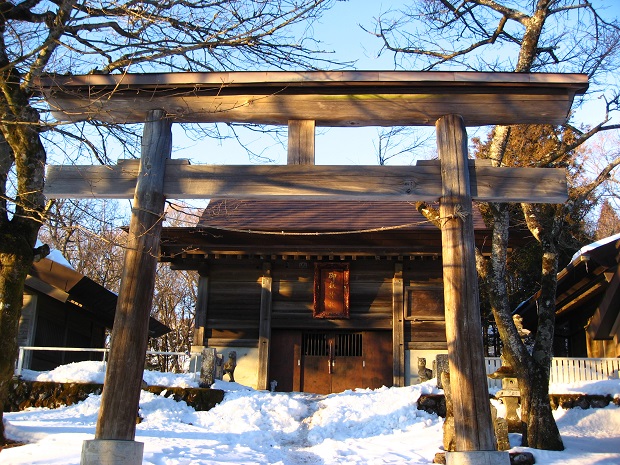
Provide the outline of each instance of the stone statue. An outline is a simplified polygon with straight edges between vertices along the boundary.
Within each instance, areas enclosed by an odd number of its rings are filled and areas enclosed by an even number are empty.
[[[433,378],[433,374],[432,370],[426,367],[426,358],[424,358],[418,357],[418,375],[420,379],[421,383],[429,380]]]
[[[496,407],[491,403],[491,413],[494,430],[496,438],[497,450],[500,451],[508,450],[511,448],[508,435],[509,431],[508,424],[506,419],[498,416]]]
[[[435,373],[435,377],[437,381],[437,388],[443,389],[442,378],[442,372],[449,372],[449,363],[447,354],[437,354],[436,357],[434,367]]]
[[[444,391],[446,410],[446,414],[443,426],[443,442],[444,450],[448,452],[456,450],[456,440],[453,407],[452,399],[451,395],[450,376],[449,372],[442,372],[440,375]]]
[[[229,381],[231,382],[235,382],[234,377],[234,371],[236,366],[236,362],[237,356],[236,351],[229,351],[228,355],[228,359],[224,364],[223,368],[224,374],[228,374],[229,376]]]
[[[492,379],[502,379],[508,377],[517,377],[512,367],[508,362],[503,353],[502,353],[500,357],[501,365],[499,369],[492,373],[487,376]]]

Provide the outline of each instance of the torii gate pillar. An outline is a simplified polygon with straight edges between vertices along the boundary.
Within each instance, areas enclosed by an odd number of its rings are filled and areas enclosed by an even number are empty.
[[[467,135],[463,119],[458,115],[447,115],[436,121],[438,151],[441,164],[442,190],[440,205],[445,312],[446,330],[455,426],[456,452],[447,452],[446,457],[448,465],[478,464],[483,465],[508,465],[510,461],[508,452],[498,452],[492,423],[485,367],[479,304],[477,275],[475,263],[475,246],[468,164]]]
[[[165,112],[161,110],[150,110],[144,126],[139,173],[135,191],[121,284],[113,328],[110,352],[94,440],[83,442],[81,465],[138,465],[142,463],[143,443],[134,441],[140,393],[148,340],[148,324],[153,295],[165,201],[164,192],[164,180],[166,160],[170,158],[172,147],[171,121],[165,118]]]

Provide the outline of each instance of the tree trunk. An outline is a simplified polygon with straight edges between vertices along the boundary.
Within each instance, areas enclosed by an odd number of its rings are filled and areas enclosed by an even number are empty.
[[[17,355],[17,338],[19,321],[23,302],[24,283],[33,258],[33,249],[29,241],[5,229],[0,232],[0,303],[2,310],[0,317],[0,442],[5,444],[4,429],[2,419],[5,403],[8,393],[8,388],[14,374],[15,362]]]
[[[541,366],[534,362],[529,364],[527,383],[522,382],[523,378],[519,378],[519,382],[521,394],[521,415],[524,431],[522,437],[522,446],[548,450],[564,450],[564,445],[554,418],[549,399],[549,368]]]
[[[493,271],[492,276],[493,288],[490,292],[494,317],[504,346],[504,355],[517,374],[521,393],[521,416],[523,424],[522,445],[547,450],[563,450],[564,448],[550,405],[548,392],[549,384],[549,371],[551,358],[555,317],[555,299],[557,267],[557,254],[554,247],[550,254],[543,257],[543,274],[541,286],[541,304],[539,308],[539,319],[534,353],[530,355],[519,335],[512,318],[506,287],[506,264],[508,241],[508,212],[504,206],[493,205],[494,220],[492,264]],[[528,19],[522,41],[515,72],[529,72],[537,56],[537,49],[545,22],[548,16],[549,0],[540,0],[537,5],[535,13]],[[496,166],[500,167],[511,130],[504,126],[496,126],[490,157]],[[531,207],[524,204],[523,208],[530,230],[540,240],[535,231],[543,231],[542,226],[530,224],[537,221],[528,212]],[[547,244],[553,246],[552,239]]]
[[[529,392],[522,392],[522,410],[523,420],[527,428],[527,433],[524,437],[523,445],[540,449],[553,450],[564,450],[564,446],[556,423],[553,417],[549,399],[549,384],[551,359],[553,354],[553,343],[555,324],[555,303],[557,283],[558,259],[558,253],[553,239],[556,228],[548,228],[550,234],[541,240],[543,251],[542,263],[541,294],[538,304],[538,320],[537,331],[531,361],[528,365],[528,376]]]
[[[491,266],[492,272],[489,281],[490,289],[489,293],[491,306],[501,339],[504,345],[504,355],[509,363],[516,371],[518,375],[526,375],[526,369],[528,353],[526,348],[522,341],[514,324],[512,313],[508,299],[508,293],[506,285],[506,271],[508,240],[509,216],[507,204],[492,204],[491,207],[494,217],[492,243]]]
[[[557,237],[558,229],[557,221],[553,220],[551,225],[542,225],[538,220],[542,214],[530,205],[522,204],[528,226],[543,248],[541,289],[536,338],[532,355],[529,353],[518,332],[513,320],[506,287],[506,272],[509,218],[507,206],[503,204],[490,204],[494,217],[491,268],[492,272],[487,280],[490,287],[489,295],[494,316],[504,347],[503,355],[514,370],[518,378],[521,395],[522,445],[547,450],[563,450],[564,446],[551,409],[548,390],[555,321],[555,300],[557,281],[558,256],[553,238]]]
[[[28,105],[27,96],[22,93],[18,86],[4,82],[0,78],[0,163],[2,170],[2,195],[3,199],[0,203],[0,409],[0,442],[5,442],[2,420],[4,403],[8,394],[8,387],[13,376],[17,352],[17,335],[22,306],[25,279],[33,261],[33,252],[39,228],[44,216],[44,203],[43,190],[46,153],[41,143],[38,131],[38,113]],[[17,182],[16,200],[12,216],[8,211],[4,187],[6,182],[7,170],[9,166],[14,166]],[[30,124],[15,125],[10,122],[16,119]],[[22,111],[17,117],[14,112],[16,108]]]
[[[547,450],[563,450],[564,448],[550,405],[548,388],[549,384],[549,369],[551,360],[555,311],[555,295],[557,267],[557,254],[551,241],[543,242],[543,247],[547,249],[543,258],[543,275],[541,289],[541,300],[537,336],[533,354],[529,353],[514,324],[506,290],[506,265],[509,219],[507,205],[494,203],[491,207],[494,215],[493,241],[492,246],[493,250],[491,262],[492,273],[489,281],[492,311],[504,346],[504,356],[516,372],[521,393],[522,445]]]

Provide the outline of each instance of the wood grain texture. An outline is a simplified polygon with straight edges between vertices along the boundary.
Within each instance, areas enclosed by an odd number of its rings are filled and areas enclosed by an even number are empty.
[[[392,319],[393,323],[392,340],[393,370],[393,386],[405,386],[405,361],[404,338],[404,294],[403,271],[402,264],[398,263],[395,267],[392,283]]]
[[[353,88],[360,85],[372,85],[378,87],[400,86],[404,83],[413,87],[436,87],[443,84],[457,86],[468,84],[506,86],[527,86],[546,85],[586,90],[589,79],[584,74],[566,73],[523,73],[501,72],[445,71],[401,71],[383,70],[365,71],[351,70],[349,71],[242,71],[163,73],[142,73],[67,75],[48,75],[38,78],[36,82],[39,89],[43,91],[82,89],[84,91],[99,92],[103,89],[124,89],[134,91],[138,88],[147,88],[163,90],[167,88],[176,90],[186,88],[199,89],[210,88],[220,93],[224,89],[264,86],[269,87],[279,87],[284,84],[290,87],[300,87],[307,88],[311,86]]]
[[[443,219],[442,231],[442,250],[446,331],[454,412],[456,439],[456,451],[491,451],[496,449],[486,378],[480,318],[477,276],[475,265],[474,232],[472,217],[472,200],[469,187],[469,174],[467,156],[467,134],[462,119],[457,115],[449,115],[439,119],[436,124],[438,151],[441,163],[443,193],[440,202],[440,215]]]
[[[408,336],[407,340],[413,342],[429,341],[438,342],[446,342],[446,332],[445,323],[443,320],[439,321],[423,321],[421,322],[412,320],[406,322],[406,331]]]
[[[291,120],[315,120],[318,126],[352,126],[431,125],[444,114],[460,113],[468,125],[535,123],[561,124],[565,121],[575,95],[584,93],[588,85],[587,76],[575,74],[480,73],[468,72],[319,71],[315,72],[261,72],[130,74],[103,76],[53,76],[37,80],[37,90],[44,95],[57,119],[76,121],[91,119],[121,123],[142,122],[146,111],[162,107],[170,119],[183,122],[236,122],[285,125]]]
[[[320,330],[332,329],[355,330],[392,330],[392,322],[391,317],[387,317],[374,319],[328,320],[327,321],[314,319],[311,315],[306,317],[297,315],[286,316],[281,314],[276,315],[275,312],[272,318],[272,329],[277,328],[296,329],[309,330],[313,329]]]
[[[409,350],[430,350],[443,351],[447,350],[447,345],[445,341],[434,342],[428,341],[414,341],[406,343],[406,348]]]
[[[197,346],[201,346],[205,345],[205,335],[206,323],[208,315],[208,299],[209,277],[203,273],[200,273],[197,286],[197,298],[195,312],[195,324],[193,338],[193,345]]]
[[[271,267],[269,263],[265,263],[263,267],[264,274],[261,285],[261,296],[259,322],[258,356],[259,360],[258,373],[257,388],[261,390],[269,389],[268,380],[268,368],[270,352],[271,336],[272,297],[272,284]]]
[[[144,127],[140,168],[136,186],[120,290],[117,304],[110,352],[95,437],[101,439],[133,440],[135,436],[136,418],[146,355],[149,315],[152,301],[164,205],[163,183],[166,167],[165,160],[170,157],[172,144],[171,122],[165,119],[163,111],[152,111]]]
[[[174,160],[167,164],[164,192],[167,198],[186,199],[208,198],[237,199],[248,197],[253,198],[355,200],[394,200],[413,201],[420,200],[435,201],[441,196],[441,174],[439,163],[425,163],[419,166],[331,166],[295,165],[188,165]],[[470,190],[473,200],[488,201],[548,203],[561,203],[567,199],[566,175],[564,169],[518,168],[496,168],[484,164],[473,163],[468,167],[471,184]],[[138,167],[137,161],[127,161],[113,166],[86,166],[54,165],[48,166],[45,194],[48,198],[132,198]]]
[[[410,126],[432,126],[433,122],[444,113],[461,112],[466,119],[467,126],[481,126],[495,124],[552,124],[557,125],[565,123],[573,100],[573,96],[565,92],[552,92],[548,94],[532,94],[527,90],[513,94],[507,89],[500,89],[487,93],[449,93],[403,94],[367,93],[336,95],[289,95],[277,93],[270,94],[226,95],[209,96],[183,95],[160,96],[147,91],[140,94],[123,95],[116,93],[112,99],[88,100],[56,96],[48,98],[53,116],[59,120],[76,122],[92,119],[108,122],[127,124],[136,123],[153,107],[164,107],[169,118],[182,123],[242,123],[286,126],[290,120],[314,120],[318,127]]]
[[[289,120],[288,125],[287,165],[315,165],[315,122],[311,120]]]

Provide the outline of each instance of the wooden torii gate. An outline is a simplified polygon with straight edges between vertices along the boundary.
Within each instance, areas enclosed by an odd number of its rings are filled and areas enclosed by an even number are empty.
[[[457,452],[447,454],[448,464],[509,464],[508,453],[496,451],[489,406],[480,321],[471,200],[515,202],[558,203],[567,199],[564,170],[515,168],[495,168],[468,160],[466,126],[529,123],[563,124],[576,94],[583,94],[589,85],[585,74],[522,74],[506,73],[355,71],[351,72],[237,72],[60,76],[42,79],[39,86],[58,121],[100,120],[115,123],[145,123],[140,163],[122,162],[115,166],[49,166],[45,194],[50,198],[134,198],[125,263],[95,441],[85,441],[81,464],[141,464],[143,443],[135,442],[135,422],[147,341],[147,323],[152,300],[157,255],[165,198],[232,198],[271,196],[292,198],[440,200],[446,331],[453,393]],[[414,166],[314,166],[314,126],[372,126],[436,125],[439,162]],[[288,166],[229,166],[195,165],[171,158],[172,122],[220,122],[289,125]]]

